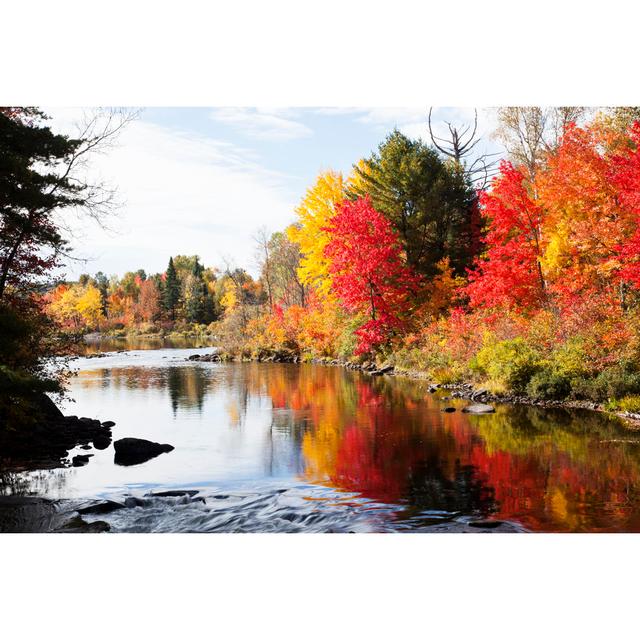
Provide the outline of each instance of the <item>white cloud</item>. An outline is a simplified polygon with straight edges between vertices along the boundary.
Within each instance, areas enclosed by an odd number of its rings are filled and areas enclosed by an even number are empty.
[[[212,119],[234,128],[244,135],[255,139],[270,140],[287,140],[303,138],[313,135],[313,131],[308,127],[291,116],[293,109],[269,109],[234,107],[214,108],[211,113]]]
[[[119,197],[126,203],[118,220],[114,221],[115,233],[108,233],[93,224],[75,224],[75,231],[80,235],[74,242],[77,255],[92,258],[87,265],[69,265],[68,273],[103,271],[113,274],[142,267],[151,272],[164,270],[170,254],[198,254],[207,265],[220,265],[222,256],[232,256],[238,265],[249,266],[253,264],[253,233],[266,222],[271,229],[281,228],[291,221],[296,197],[286,186],[286,176],[266,169],[254,161],[250,152],[231,144],[189,133],[174,130],[140,120],[131,124],[122,134],[117,147],[105,155],[94,157],[92,171],[118,187]],[[48,110],[58,124],[70,122],[72,114],[70,110]]]

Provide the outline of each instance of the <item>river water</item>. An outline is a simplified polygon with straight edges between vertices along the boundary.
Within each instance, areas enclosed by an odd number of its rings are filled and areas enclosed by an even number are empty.
[[[133,497],[136,506],[85,519],[107,521],[114,532],[266,532],[273,531],[318,532],[418,531],[422,532],[539,531],[553,532],[640,531],[640,435],[625,429],[618,420],[590,411],[543,410],[530,407],[498,406],[495,414],[474,416],[459,411],[468,401],[446,399],[446,391],[430,394],[426,382],[398,377],[376,377],[339,368],[307,364],[221,363],[188,362],[189,354],[211,352],[211,348],[171,348],[155,343],[141,343],[129,351],[73,361],[78,373],[72,380],[64,412],[114,421],[113,438],[136,437],[174,445],[175,450],[133,467],[115,465],[113,449],[72,452],[94,454],[85,467],[13,475],[3,491],[49,497],[70,505],[98,498],[123,499]],[[199,492],[193,496],[157,497],[153,493],[187,489]],[[451,414],[441,411],[446,405],[458,409]],[[114,343],[99,348],[114,349]]]

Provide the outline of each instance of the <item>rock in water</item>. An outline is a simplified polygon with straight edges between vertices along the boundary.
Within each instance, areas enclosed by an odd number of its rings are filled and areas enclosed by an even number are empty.
[[[125,508],[125,504],[110,500],[102,500],[102,501],[83,507],[77,508],[77,512],[82,515],[85,514],[107,514],[119,509]]]
[[[115,464],[126,466],[141,464],[163,453],[171,452],[174,448],[172,445],[157,443],[142,439],[134,438],[124,438],[114,442],[115,455],[114,460]]]
[[[495,409],[492,405],[484,404],[474,404],[466,406],[461,410],[466,413],[479,414],[483,414],[494,413]]]
[[[457,408],[449,406],[442,409],[442,412],[451,413],[455,412]]]
[[[72,467],[78,467],[84,466],[89,463],[89,458],[94,456],[91,453],[86,455],[77,455],[72,458]]]

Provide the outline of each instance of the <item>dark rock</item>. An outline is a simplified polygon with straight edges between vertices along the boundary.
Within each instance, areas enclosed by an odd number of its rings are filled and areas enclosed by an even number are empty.
[[[84,466],[89,463],[89,458],[92,457],[92,454],[88,454],[84,455],[77,455],[72,458],[72,467],[80,467]]]
[[[450,407],[444,407],[442,410],[442,412],[451,413],[456,412],[456,408],[454,407],[448,406]]]
[[[49,396],[44,393],[39,393],[34,398],[33,403],[47,420],[59,420],[64,417],[61,411]]]
[[[46,532],[57,526],[58,511],[55,502],[44,498],[28,496],[0,496],[0,533],[17,533]]]
[[[494,413],[495,409],[492,405],[484,404],[474,404],[466,406],[461,411],[465,413],[479,414],[483,414]]]
[[[428,392],[431,393],[436,393],[437,389],[437,387],[433,385],[431,385],[430,387],[429,385]]]
[[[468,526],[476,528],[480,528],[491,529],[496,528],[503,524],[503,522],[499,520],[483,520],[479,521],[468,522]]]
[[[179,497],[186,496],[193,497],[200,492],[197,490],[167,490],[169,491],[152,492],[146,495],[150,497]]]
[[[115,455],[114,460],[115,464],[123,466],[129,466],[143,463],[163,453],[167,453],[175,449],[173,446],[168,444],[161,444],[142,439],[134,438],[124,438],[114,442]]]
[[[110,500],[104,500],[97,503],[84,507],[81,507],[75,510],[80,514],[106,514],[124,508],[125,504]]]
[[[84,520],[79,516],[76,516],[63,525],[57,532],[62,533],[100,533],[110,531],[110,526],[107,522],[101,521],[97,521],[89,523]]]
[[[103,450],[109,447],[111,443],[111,437],[107,435],[102,436],[98,436],[93,439],[93,445],[95,449],[99,450]]]
[[[145,506],[146,503],[141,499],[140,498],[132,497],[127,497],[124,502],[124,506],[127,508],[132,508]]]
[[[101,423],[102,427],[109,428],[109,429],[115,426],[116,423],[112,421],[106,421]]]
[[[91,448],[91,446],[87,444],[83,444],[80,448],[84,450],[90,450]]]

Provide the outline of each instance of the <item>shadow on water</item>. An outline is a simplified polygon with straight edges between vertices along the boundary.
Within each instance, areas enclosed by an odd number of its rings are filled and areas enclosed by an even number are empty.
[[[310,365],[186,363],[187,350],[164,350],[82,361],[71,391],[83,413],[115,419],[114,437],[136,436],[174,444],[176,450],[138,467],[116,469],[112,451],[98,452],[85,469],[57,471],[57,480],[50,482],[18,474],[0,488],[5,493],[33,493],[60,498],[136,495],[158,488],[195,487],[201,492],[198,501],[153,498],[111,516],[114,529],[130,531],[234,531],[459,530],[474,520],[506,521],[533,531],[640,531],[640,436],[625,430],[617,420],[592,412],[499,406],[495,414],[474,416],[458,411],[466,402],[429,393],[425,382],[398,378],[377,378],[343,369]],[[444,406],[456,406],[456,413],[441,412]]]

